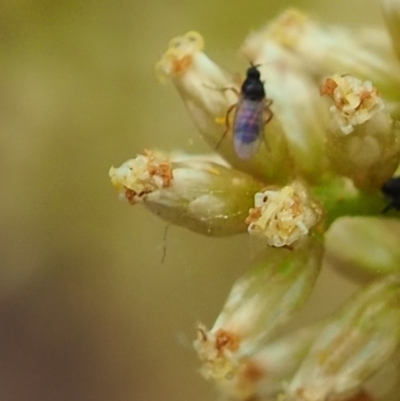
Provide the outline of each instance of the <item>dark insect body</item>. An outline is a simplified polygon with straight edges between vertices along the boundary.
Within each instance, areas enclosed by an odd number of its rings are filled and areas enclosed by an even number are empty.
[[[268,99],[265,92],[264,85],[260,77],[260,73],[256,66],[252,65],[247,71],[245,80],[242,84],[238,102],[230,107],[226,114],[225,123],[226,129],[221,138],[217,146],[217,148],[230,128],[229,116],[233,109],[236,109],[232,128],[234,148],[239,158],[246,160],[251,158],[257,151],[264,136],[264,126],[272,119],[273,114],[269,107],[272,103],[272,100]]]
[[[400,177],[393,177],[385,183],[383,185],[381,189],[384,194],[389,200],[389,204],[383,209],[382,213],[385,213],[392,209],[394,209],[398,211],[400,211]]]

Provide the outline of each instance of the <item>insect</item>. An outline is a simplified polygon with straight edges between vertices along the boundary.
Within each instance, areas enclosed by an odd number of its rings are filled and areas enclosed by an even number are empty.
[[[269,108],[273,100],[267,99],[263,83],[261,80],[260,72],[256,65],[252,65],[247,69],[246,78],[241,87],[240,94],[235,90],[238,95],[238,102],[229,107],[226,113],[225,120],[225,130],[217,145],[217,149],[230,128],[230,113],[235,110],[232,130],[233,132],[233,142],[235,151],[240,158],[246,160],[251,158],[257,152],[261,142],[264,137],[263,133],[265,125],[272,119],[273,113]],[[225,88],[229,90],[234,88]]]
[[[394,177],[384,183],[381,189],[384,194],[390,201],[388,205],[383,209],[382,213],[385,213],[392,209],[399,210],[400,210],[400,176],[398,177]]]

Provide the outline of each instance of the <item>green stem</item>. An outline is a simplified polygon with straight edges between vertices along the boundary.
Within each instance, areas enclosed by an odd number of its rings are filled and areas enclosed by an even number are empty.
[[[325,221],[327,228],[338,218],[345,216],[366,216],[395,217],[400,218],[400,212],[392,210],[384,214],[381,213],[388,204],[388,201],[379,190],[373,189],[365,190],[361,190],[354,187],[349,180],[342,178],[331,179],[318,186],[314,186],[311,190],[312,194],[321,204],[326,214]]]

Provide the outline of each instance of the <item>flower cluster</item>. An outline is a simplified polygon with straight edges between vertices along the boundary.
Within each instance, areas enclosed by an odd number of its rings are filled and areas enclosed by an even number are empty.
[[[399,123],[400,107],[400,54],[400,6],[395,0],[381,0],[390,34],[378,30],[379,44],[373,42],[367,29],[352,30],[318,23],[296,10],[288,10],[244,41],[241,52],[251,63],[243,81],[211,60],[204,51],[204,40],[198,32],[189,32],[171,40],[167,50],[156,65],[157,77],[173,83],[201,135],[220,157],[165,154],[157,151],[146,151],[118,167],[109,169],[112,183],[129,204],[140,203],[167,221],[208,236],[224,236],[242,233],[260,237],[264,247],[252,262],[247,273],[236,281],[219,316],[209,330],[202,324],[198,325],[194,346],[202,363],[201,373],[207,380],[213,380],[225,397],[238,400],[327,401],[395,401],[400,388],[400,258],[397,241],[379,218],[388,203],[380,189],[395,173],[400,161]],[[371,272],[376,266],[385,274],[369,282],[328,318],[285,335],[277,333],[309,297],[320,271],[324,253],[336,247],[359,268]],[[373,238],[375,249],[361,240],[367,235]],[[358,220],[345,220],[345,216],[359,216]],[[396,216],[397,210],[392,210],[387,215]]]
[[[250,209],[249,216],[246,220],[249,233],[266,239],[268,245],[275,247],[289,246],[308,235],[309,229],[316,225],[321,215],[321,212],[316,204],[311,203],[306,191],[300,183],[295,183],[291,186],[286,186],[277,191],[271,190],[267,190],[255,194],[254,200],[255,208]]]

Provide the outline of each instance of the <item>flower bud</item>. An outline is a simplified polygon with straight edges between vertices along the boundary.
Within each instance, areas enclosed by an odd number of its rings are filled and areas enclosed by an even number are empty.
[[[315,83],[309,75],[303,65],[287,50],[273,40],[264,38],[262,32],[249,35],[241,49],[245,56],[260,67],[268,96],[273,99],[274,117],[283,128],[291,163],[296,175],[300,174],[308,180],[313,182],[321,180],[327,171],[328,165],[324,149],[326,128],[329,122],[329,113],[324,102],[321,102]]]
[[[275,400],[282,390],[283,383],[290,379],[297,369],[321,329],[321,324],[315,324],[302,329],[298,330],[268,343],[257,352],[242,360],[236,374],[232,377],[224,378],[217,381],[218,388],[225,395],[237,400],[262,399],[271,397]]]
[[[150,210],[165,220],[200,233],[211,236],[222,236],[245,232],[246,228],[245,220],[255,192],[259,191],[263,184],[246,174],[212,162],[186,159],[175,162],[164,155],[148,152],[126,162],[117,168],[111,167],[110,172],[111,181],[122,197],[128,200],[132,204],[142,202]]]
[[[331,127],[327,137],[327,150],[329,159],[333,169],[338,173],[351,178],[359,188],[378,188],[393,175],[400,161],[400,147],[396,132],[396,126],[385,109],[385,104],[370,81],[362,81],[349,75],[340,76],[336,74],[327,79],[321,87],[321,94],[330,97],[334,103],[331,107],[332,118]]]
[[[398,61],[388,55],[391,49],[386,45],[385,51],[378,51],[376,46],[371,46],[368,38],[364,41],[361,34],[357,35],[353,29],[346,29],[339,27],[319,24],[313,21],[306,15],[294,9],[289,9],[268,25],[263,31],[265,37],[273,39],[288,49],[302,61],[305,67],[316,76],[320,78],[337,72],[349,74],[370,80],[376,84],[386,97],[399,100],[399,95],[397,89],[400,83],[400,70]],[[384,47],[386,43],[381,41],[380,48]]]
[[[342,266],[344,264],[347,272],[356,271],[356,272],[377,275],[391,274],[400,272],[400,249],[399,245],[400,223],[396,220],[384,220],[376,218],[356,218],[343,218],[336,222],[327,233],[326,244],[329,257],[337,262],[335,265]]]
[[[233,121],[241,98],[240,87],[240,81],[233,75],[224,70],[213,61],[202,51],[204,44],[202,37],[196,32],[189,32],[184,35],[171,40],[169,47],[156,66],[156,71],[163,77],[171,79],[186,106],[200,133],[209,145],[218,152],[233,166],[260,178],[266,179],[270,182],[280,182],[288,177],[291,165],[287,162],[288,156],[282,129],[274,117],[265,127],[265,140],[261,140],[260,148],[250,160],[242,160],[235,151],[233,147],[232,132]],[[229,116],[228,111],[236,105],[231,111]]]
[[[203,364],[201,371],[206,378],[212,378],[216,380],[232,380],[239,372],[243,372],[247,363],[261,348],[274,333],[292,314],[295,310],[302,306],[310,294],[320,269],[323,250],[322,244],[315,239],[309,241],[307,245],[294,251],[282,248],[277,249],[268,248],[254,261],[252,270],[235,283],[222,311],[211,330],[207,331],[203,325],[199,325],[198,332],[198,337],[194,345]]]
[[[374,282],[356,293],[325,325],[311,349],[288,386],[285,400],[296,401],[318,401],[332,399],[342,399],[358,392],[365,381],[390,359],[400,344],[400,276],[390,276]]]

